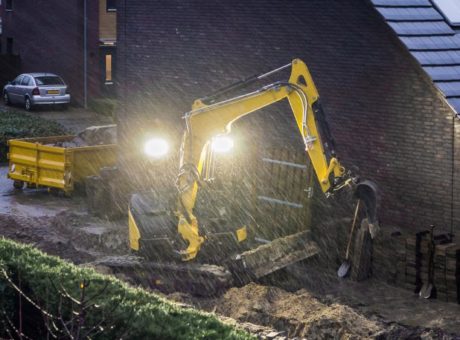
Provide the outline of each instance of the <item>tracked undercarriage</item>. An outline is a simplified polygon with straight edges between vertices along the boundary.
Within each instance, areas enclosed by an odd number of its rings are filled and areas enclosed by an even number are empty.
[[[187,292],[197,295],[214,295],[235,285],[240,285],[259,278],[291,264],[315,255],[319,252],[318,246],[311,239],[310,232],[306,231],[280,238],[271,242],[262,240],[256,241],[247,225],[248,234],[244,240],[239,239],[237,233],[241,228],[232,228],[224,223],[224,219],[215,219],[203,224],[203,236],[207,241],[200,250],[199,254],[193,262],[183,261],[180,249],[184,249],[184,241],[174,232],[177,219],[173,212],[169,211],[166,204],[159,204],[159,197],[154,193],[134,194],[131,201],[130,215],[136,222],[136,226],[143,237],[139,241],[139,249],[132,252],[136,255],[121,257],[108,257],[98,261],[99,264],[111,267],[115,272],[122,272],[142,284],[166,291],[180,291]]]
[[[277,239],[269,243],[241,253],[230,256],[219,264],[203,263],[197,261],[193,263],[183,262],[179,259],[173,260],[152,261],[140,256],[110,256],[99,260],[95,263],[109,267],[116,273],[122,273],[126,275],[137,283],[167,292],[179,291],[201,296],[212,296],[217,295],[233,286],[239,286],[264,276],[289,265],[319,254],[319,249],[315,242],[311,240],[309,231],[300,233]]]

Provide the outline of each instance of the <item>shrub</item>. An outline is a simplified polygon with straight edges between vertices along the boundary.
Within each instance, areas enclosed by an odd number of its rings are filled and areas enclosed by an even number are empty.
[[[223,323],[214,316],[189,308],[179,306],[143,289],[130,287],[115,278],[99,274],[91,269],[77,267],[56,257],[46,255],[31,246],[23,245],[4,239],[0,239],[0,305],[4,308],[0,312],[0,323],[2,316],[10,320],[18,318],[17,293],[13,289],[9,278],[16,283],[20,282],[21,289],[38,305],[51,313],[62,315],[62,319],[71,318],[72,308],[68,305],[63,304],[53,287],[66,292],[69,296],[78,297],[82,291],[82,282],[89,282],[85,291],[85,296],[95,296],[93,302],[96,307],[86,309],[85,324],[92,325],[99,322],[106,315],[105,330],[98,335],[96,339],[110,339],[119,338],[125,333],[123,339],[251,339],[250,335]],[[0,338],[7,335],[0,332]],[[9,276],[2,275],[6,271]]]
[[[5,162],[7,159],[7,141],[10,139],[47,136],[62,135],[67,133],[66,129],[61,125],[55,122],[31,115],[14,111],[0,111],[0,162]]]

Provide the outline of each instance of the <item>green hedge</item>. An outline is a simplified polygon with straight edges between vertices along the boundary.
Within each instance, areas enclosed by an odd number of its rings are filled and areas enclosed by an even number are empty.
[[[22,113],[12,110],[8,110],[4,111],[0,110],[0,162],[5,162],[7,159],[7,142],[9,139],[33,137],[49,136],[66,134],[67,132],[63,126],[55,122],[48,120],[29,114]]]
[[[21,288],[34,303],[55,315],[63,315],[63,319],[69,319],[72,307],[68,302],[62,303],[59,312],[60,295],[55,290],[65,291],[73,297],[79,297],[82,291],[80,284],[86,279],[89,284],[85,291],[86,296],[96,296],[93,302],[97,305],[93,308],[88,308],[85,322],[88,326],[98,323],[104,315],[108,318],[104,324],[105,330],[96,336],[97,339],[113,339],[120,338],[124,332],[123,339],[249,339],[253,336],[223,323],[214,316],[193,309],[180,306],[139,288],[133,288],[112,277],[99,274],[91,269],[78,267],[55,257],[46,255],[31,246],[19,244],[10,240],[0,238],[0,306],[4,308],[0,312],[0,318],[14,320],[18,318],[18,294],[6,277],[2,273],[6,271],[9,279],[17,285],[20,281]],[[7,335],[0,332],[0,338]],[[42,314],[34,310],[32,314]],[[29,310],[34,308],[29,306]]]

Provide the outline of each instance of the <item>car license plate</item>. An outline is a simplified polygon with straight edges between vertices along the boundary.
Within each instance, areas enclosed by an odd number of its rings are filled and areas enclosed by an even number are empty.
[[[59,94],[59,90],[47,90],[47,94],[54,95],[55,95]]]

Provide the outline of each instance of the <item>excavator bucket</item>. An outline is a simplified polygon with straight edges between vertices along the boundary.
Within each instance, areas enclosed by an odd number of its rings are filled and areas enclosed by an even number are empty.
[[[363,180],[357,184],[354,194],[355,197],[364,203],[366,215],[369,224],[369,228],[371,233],[372,238],[374,238],[379,228],[379,224],[378,219],[377,212],[379,197],[379,193],[377,185],[373,182],[369,180]]]

